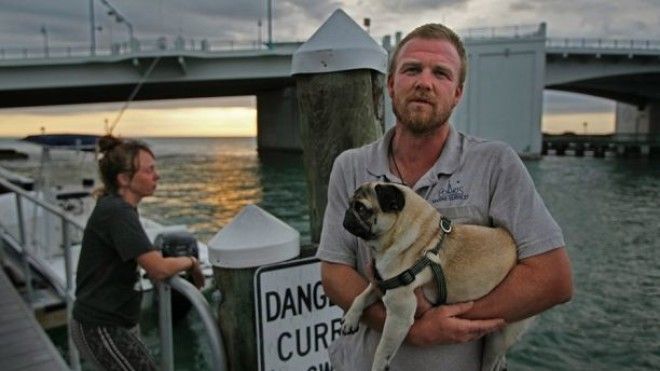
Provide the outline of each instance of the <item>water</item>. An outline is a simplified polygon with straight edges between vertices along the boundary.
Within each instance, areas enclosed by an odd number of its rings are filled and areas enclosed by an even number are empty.
[[[575,295],[571,302],[544,313],[510,354],[510,370],[660,370],[660,244],[657,233],[660,229],[660,162],[642,159],[551,157],[526,163],[546,204],[563,229],[574,272]],[[144,201],[141,207],[143,213],[167,224],[186,223],[202,241],[207,241],[245,205],[255,203],[300,231],[303,242],[309,241],[309,234],[304,173],[299,155],[257,156],[255,139],[204,139],[148,139],[158,158],[161,181],[156,195]],[[204,370],[210,357],[199,320],[194,312],[174,327],[176,370]],[[147,345],[158,355],[157,314],[154,307],[143,313],[141,325]],[[62,349],[65,343],[63,330],[49,332]],[[25,169],[27,165],[13,165]]]

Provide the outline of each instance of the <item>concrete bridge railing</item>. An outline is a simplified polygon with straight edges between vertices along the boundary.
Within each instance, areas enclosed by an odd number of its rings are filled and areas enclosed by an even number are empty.
[[[644,40],[622,39],[581,38],[548,38],[546,42],[546,48],[563,48],[586,49],[596,49],[601,50],[605,49],[620,50],[643,50],[656,51],[660,50],[660,40]]]
[[[149,53],[174,52],[179,51],[209,53],[228,51],[248,51],[267,50],[271,48],[268,44],[260,41],[252,40],[239,41],[233,40],[188,39],[180,36],[175,38],[160,37],[156,39],[134,39],[123,42],[114,42],[108,47],[101,47],[91,50],[89,44],[66,45],[35,47],[0,47],[0,60],[21,60],[28,59],[61,58],[107,56],[117,56]]]

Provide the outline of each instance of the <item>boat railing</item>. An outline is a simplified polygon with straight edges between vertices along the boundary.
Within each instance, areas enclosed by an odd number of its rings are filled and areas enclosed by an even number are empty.
[[[13,236],[0,222],[2,240],[13,247],[17,251],[21,252],[21,263],[27,291],[28,300],[34,299],[30,262],[36,260],[32,254],[26,230],[24,214],[24,199],[33,203],[35,208],[38,207],[60,218],[62,225],[62,243],[64,250],[64,257],[66,281],[63,288],[57,281],[53,281],[59,294],[64,298],[66,306],[66,316],[67,324],[71,323],[72,317],[73,304],[75,297],[71,248],[70,234],[69,230],[71,226],[81,231],[85,228],[76,220],[67,215],[62,209],[45,201],[15,185],[6,179],[0,178],[0,185],[15,195],[18,237]],[[68,336],[69,362],[70,367],[75,370],[80,370],[80,361],[78,352],[69,331],[67,331]]]
[[[28,239],[24,216],[24,200],[31,202],[38,207],[60,218],[62,225],[62,243],[64,254],[66,281],[63,285],[55,280],[51,280],[60,296],[65,300],[67,324],[71,323],[73,306],[75,299],[75,288],[73,274],[71,228],[83,231],[84,227],[79,221],[74,219],[58,206],[49,203],[33,195],[4,178],[0,178],[0,186],[15,195],[18,236],[14,236],[4,225],[0,219],[0,241],[10,246],[16,251],[20,251],[21,267],[26,286],[28,300],[34,299],[34,289],[32,283],[30,264],[37,264],[38,260],[33,256]],[[161,297],[158,301],[159,309],[159,328],[161,336],[161,366],[163,370],[169,371],[174,369],[171,305],[171,289],[178,291],[190,301],[202,320],[204,328],[210,341],[213,360],[212,369],[217,370],[226,370],[226,357],[220,331],[208,303],[202,294],[191,284],[178,276],[174,276],[158,284],[158,289]],[[68,330],[68,358],[70,367],[74,370],[80,370],[80,358],[76,347]]]
[[[159,325],[161,340],[161,367],[163,371],[173,371],[173,340],[172,327],[171,296],[171,289],[174,289],[186,297],[193,305],[201,319],[208,336],[212,358],[212,363],[210,369],[218,371],[223,371],[227,369],[227,360],[221,334],[214,316],[207,301],[199,291],[189,282],[176,275],[158,284],[159,296]]]

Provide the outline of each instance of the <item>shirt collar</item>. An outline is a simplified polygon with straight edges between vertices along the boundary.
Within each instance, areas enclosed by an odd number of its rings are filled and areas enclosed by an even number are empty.
[[[459,167],[463,150],[462,136],[451,124],[449,127],[449,133],[442,152],[434,165],[417,183],[416,188],[431,183],[437,182],[439,176],[451,174]],[[394,133],[394,128],[390,128],[376,145],[371,147],[367,154],[367,171],[374,177],[383,180],[400,180],[389,170],[388,155],[389,145]]]
[[[371,147],[367,154],[368,157],[366,163],[369,174],[379,179],[384,180],[399,179],[389,171],[389,145],[394,134],[394,127],[391,127],[384,135],[376,144],[377,145]]]

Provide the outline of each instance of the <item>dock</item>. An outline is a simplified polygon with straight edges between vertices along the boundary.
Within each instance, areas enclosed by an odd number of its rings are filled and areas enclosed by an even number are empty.
[[[0,269],[0,363],[4,371],[23,370],[37,371],[42,370],[47,371],[66,370],[70,369],[43,329],[37,321],[32,311],[23,300],[3,269]]]
[[[547,134],[543,134],[542,151],[542,155],[546,155],[553,151],[556,156],[563,156],[569,152],[578,157],[585,156],[585,152],[590,152],[595,157],[606,157],[608,152],[616,156],[629,157],[660,157],[660,134],[637,134],[615,133],[616,134],[598,135],[589,135],[561,134],[557,135]]]

